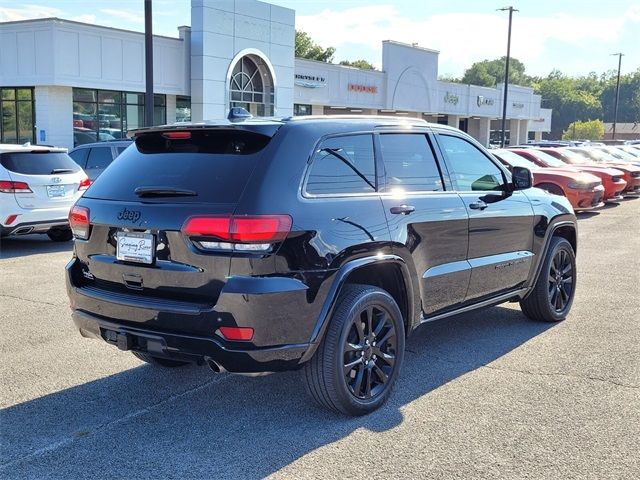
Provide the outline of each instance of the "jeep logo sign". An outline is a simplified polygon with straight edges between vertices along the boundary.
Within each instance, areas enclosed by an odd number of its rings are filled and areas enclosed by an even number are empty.
[[[138,211],[132,211],[128,210],[126,207],[121,211],[119,212],[117,218],[120,220],[130,221],[134,223],[138,221],[141,217],[141,213]]]

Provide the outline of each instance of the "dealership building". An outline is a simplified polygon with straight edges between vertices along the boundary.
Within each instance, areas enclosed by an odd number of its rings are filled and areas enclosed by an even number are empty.
[[[380,71],[366,70],[297,58],[294,53],[295,11],[255,0],[191,0],[191,26],[178,27],[178,38],[154,36],[154,123],[159,124],[225,118],[231,107],[242,106],[256,116],[276,116],[338,114],[375,114],[414,117],[461,128],[486,145],[497,135],[501,121],[503,85],[491,88],[438,81],[438,51],[388,40],[382,43],[382,67]],[[0,143],[38,143],[68,147],[93,141],[120,138],[130,129],[143,126],[145,106],[144,34],[137,32],[53,18],[0,23]],[[522,143],[550,130],[551,110],[541,108],[541,99],[531,88],[510,85],[507,99],[507,128],[511,144]]]

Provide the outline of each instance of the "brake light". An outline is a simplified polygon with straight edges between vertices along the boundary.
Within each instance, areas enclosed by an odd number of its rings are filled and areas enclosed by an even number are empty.
[[[88,208],[79,206],[74,206],[71,210],[69,216],[69,224],[73,233],[76,238],[84,240],[88,239],[90,229],[89,216],[90,212]]]
[[[0,181],[0,192],[5,193],[32,193],[32,191],[27,183],[23,182],[5,181]]]
[[[169,139],[190,139],[191,137],[191,132],[181,131],[176,131],[174,132],[166,132],[162,134],[163,137]]]
[[[255,215],[253,216],[220,216],[192,217],[185,222],[182,231],[188,236],[211,237],[227,242],[236,243],[242,243],[269,244],[284,240],[291,229],[292,219],[287,215]]]
[[[92,182],[89,178],[85,178],[80,182],[78,190],[80,191],[85,190],[90,186]]]
[[[249,341],[253,339],[254,329],[250,327],[220,327],[219,331],[224,338],[228,340],[237,341]]]

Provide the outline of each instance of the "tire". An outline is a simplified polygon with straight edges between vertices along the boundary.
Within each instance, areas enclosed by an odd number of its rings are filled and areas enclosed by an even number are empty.
[[[536,185],[536,187],[546,191],[551,194],[562,196],[566,196],[563,191],[562,188],[554,184],[545,183],[541,183],[543,184]]]
[[[137,358],[147,363],[158,366],[169,368],[173,368],[183,366],[188,364],[189,362],[175,360],[158,357],[153,356],[147,353],[132,351],[131,353]]]
[[[325,335],[314,356],[304,365],[304,378],[307,392],[320,406],[346,415],[357,416],[369,413],[377,409],[388,399],[402,367],[405,343],[405,331],[402,315],[394,299],[385,291],[379,288],[365,285],[346,285],[342,290]]]
[[[557,322],[565,319],[571,308],[575,293],[577,276],[575,253],[569,241],[561,237],[553,237],[537,281],[529,295],[520,302],[521,309],[528,318],[538,321]]]
[[[73,236],[72,232],[70,228],[64,229],[51,229],[47,231],[47,235],[52,241],[59,242],[66,242],[72,240]]]

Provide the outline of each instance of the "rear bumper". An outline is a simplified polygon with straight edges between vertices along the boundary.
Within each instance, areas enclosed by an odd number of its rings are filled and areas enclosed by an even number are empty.
[[[67,218],[58,219],[43,221],[21,221],[18,223],[6,226],[4,225],[0,225],[0,236],[4,237],[13,236],[25,235],[33,233],[45,233],[53,228],[64,228],[69,226]],[[22,219],[18,216],[18,220]]]
[[[68,205],[61,207],[41,209],[25,209],[20,207],[14,202],[8,202],[4,205],[0,205],[0,234],[4,236],[19,235],[31,233],[43,233],[52,228],[63,227],[68,226],[68,217],[71,206]],[[17,216],[11,224],[6,224],[7,218],[14,215]]]
[[[317,320],[321,302],[308,302],[307,286],[299,280],[285,277],[229,277],[215,304],[196,304],[178,300],[146,296],[140,292],[113,292],[90,286],[83,286],[81,269],[75,258],[67,265],[66,282],[75,324],[84,337],[101,339],[122,349],[146,352],[156,356],[200,363],[213,361],[227,371],[237,373],[275,372],[299,368],[304,354],[311,348],[310,339]],[[250,342],[230,341],[220,335],[218,329],[222,326],[250,327],[254,329],[254,337]]]
[[[289,345],[266,348],[244,349],[235,349],[225,344],[224,340],[214,337],[192,336],[144,329],[105,320],[86,312],[75,310],[71,316],[82,337],[100,339],[123,350],[129,350],[143,352],[159,357],[198,363],[214,362],[225,370],[234,373],[276,372],[299,368],[300,360],[308,348],[309,344]]]

